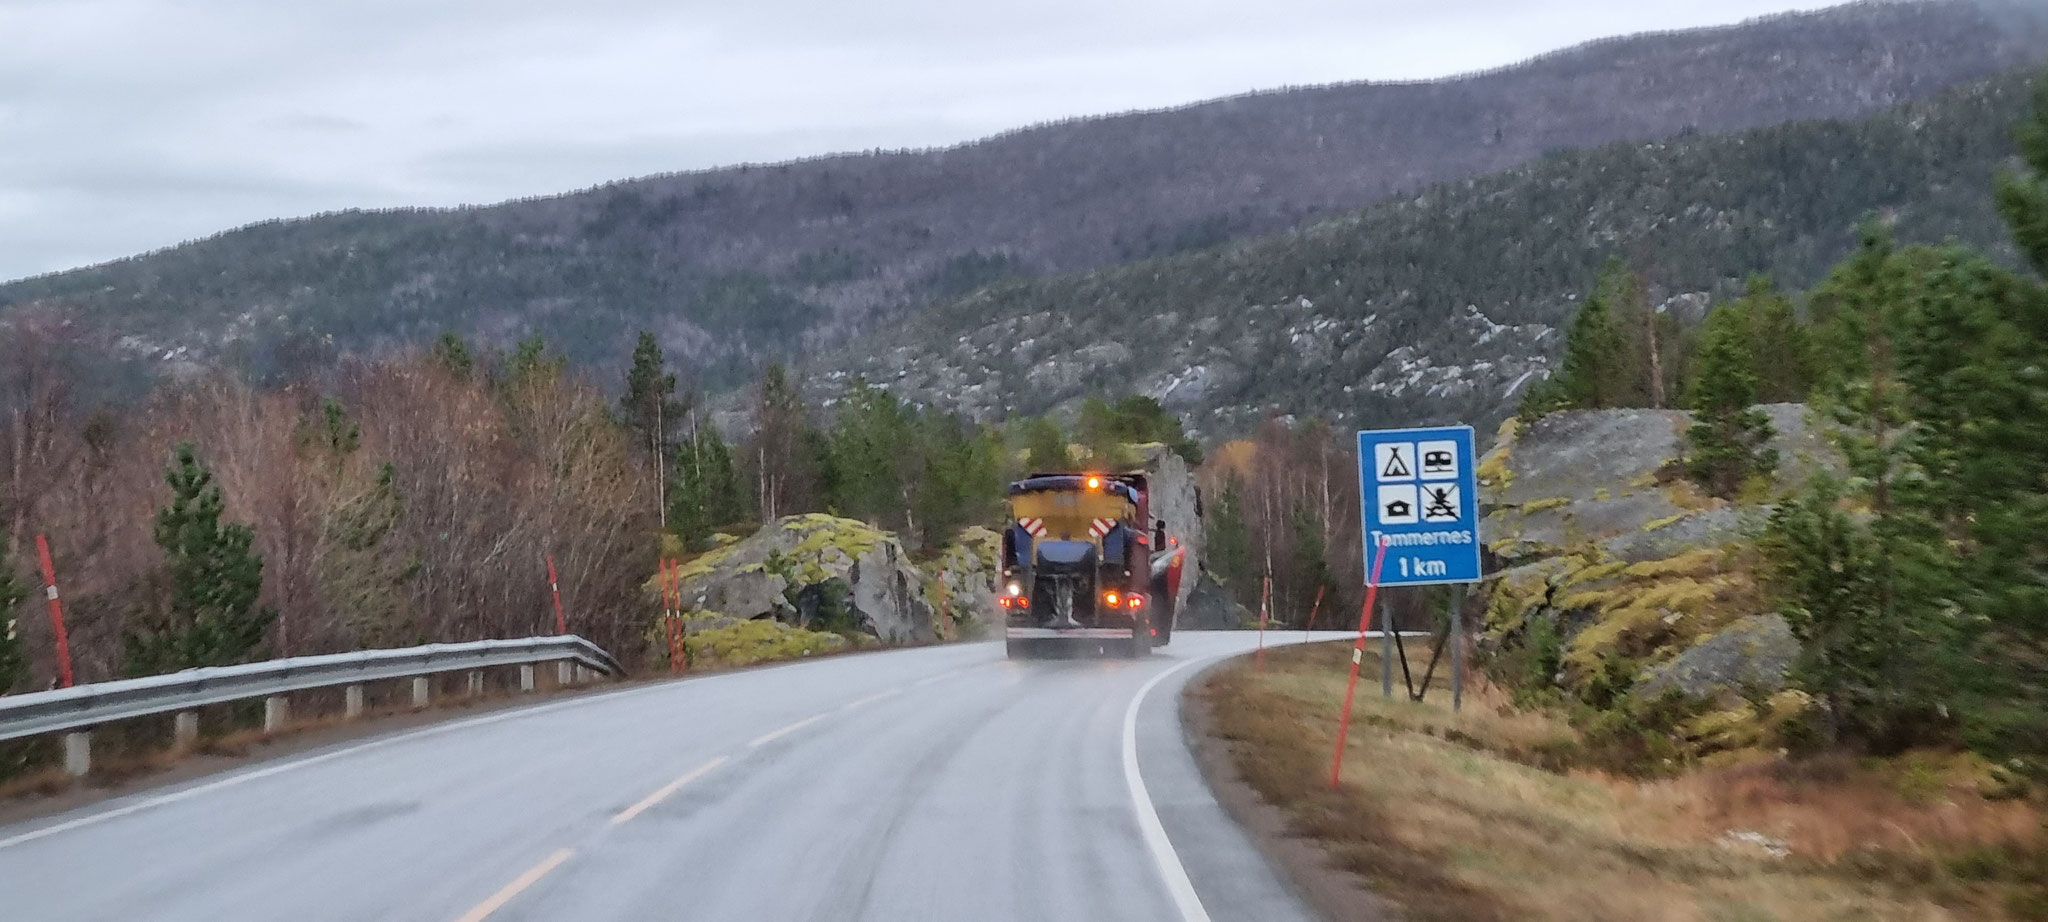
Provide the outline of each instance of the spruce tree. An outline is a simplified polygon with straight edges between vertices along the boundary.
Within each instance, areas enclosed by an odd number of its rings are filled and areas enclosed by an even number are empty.
[[[1695,376],[1687,391],[1694,420],[1688,431],[1687,469],[1713,495],[1733,499],[1750,476],[1770,473],[1777,463],[1776,451],[1765,447],[1773,434],[1768,417],[1754,406],[1758,381],[1749,350],[1751,315],[1747,304],[1735,304],[1716,310],[1708,319],[1694,367]]]
[[[173,498],[156,516],[155,541],[163,551],[169,599],[154,622],[131,626],[125,637],[129,674],[146,675],[199,666],[217,666],[246,662],[258,657],[275,612],[255,605],[261,589],[263,562],[252,550],[254,532],[248,526],[221,522],[224,498],[190,442],[179,444],[165,476]]]

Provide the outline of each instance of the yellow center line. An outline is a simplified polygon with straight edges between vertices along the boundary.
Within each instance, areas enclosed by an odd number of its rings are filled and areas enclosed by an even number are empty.
[[[459,918],[456,922],[480,922],[505,905],[550,872],[573,856],[573,850],[565,848],[555,852],[522,874],[503,888]]]
[[[825,715],[819,714],[784,727],[754,739],[748,743],[750,748],[758,748],[823,719]]]
[[[623,824],[656,805],[683,787],[714,770],[727,761],[727,757],[721,755],[673,780],[644,799],[615,815],[610,821],[611,825]]]

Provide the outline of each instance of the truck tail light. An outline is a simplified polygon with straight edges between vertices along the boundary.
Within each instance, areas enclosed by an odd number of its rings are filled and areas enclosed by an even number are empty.
[[[1116,608],[1121,606],[1122,602],[1121,596],[1117,592],[1111,591],[1105,593],[1103,598],[1106,605],[1111,608]]]
[[[1127,597],[1126,602],[1127,607],[1134,610],[1144,607],[1145,602],[1145,598],[1142,594],[1132,593]]]

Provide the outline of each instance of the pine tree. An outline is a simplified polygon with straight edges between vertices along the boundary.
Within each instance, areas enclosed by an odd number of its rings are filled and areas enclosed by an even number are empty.
[[[198,459],[192,443],[180,443],[165,477],[173,492],[171,503],[158,512],[155,527],[156,544],[164,551],[169,600],[155,623],[132,627],[126,636],[128,671],[136,676],[200,666],[228,665],[256,659],[275,613],[256,605],[262,582],[263,560],[251,550],[255,534],[248,526],[221,523],[224,501],[209,469]]]
[[[1618,261],[1612,262],[1574,317],[1567,333],[1563,355],[1556,371],[1545,381],[1531,388],[1525,397],[1520,412],[1525,420],[1532,420],[1550,412],[1569,409],[1602,409],[1631,405],[1625,384],[1633,375],[1633,364],[1626,359],[1636,353],[1624,327],[1624,318],[1617,315],[1615,302],[1626,288],[1626,271]]]
[[[622,421],[627,429],[647,451],[657,476],[653,478],[656,492],[655,499],[661,525],[666,528],[668,511],[666,494],[667,478],[658,474],[667,470],[666,457],[673,443],[672,432],[683,411],[674,398],[678,378],[665,370],[662,352],[652,333],[643,330],[639,335],[627,375],[621,402]]]
[[[435,361],[457,379],[467,380],[474,370],[474,359],[467,344],[460,335],[451,330],[443,332],[435,344],[432,354]]]
[[[1241,603],[1255,604],[1257,591],[1257,576],[1252,555],[1252,538],[1243,510],[1242,489],[1236,474],[1227,475],[1214,502],[1210,504],[1205,517],[1205,559],[1202,563],[1205,569],[1228,587]]]
[[[764,518],[769,520],[802,511],[816,498],[816,456],[806,449],[812,445],[813,424],[799,388],[782,365],[774,362],[765,369],[757,394],[755,415],[756,429],[747,460],[753,469],[756,506]]]
[[[1298,613],[1304,620],[1309,616],[1306,607],[1311,605],[1318,594],[1333,595],[1338,588],[1328,560],[1328,551],[1321,524],[1312,506],[1307,501],[1297,501],[1290,516],[1293,535],[1293,551],[1291,557],[1296,572],[1292,587],[1295,606],[1302,609]],[[1325,598],[1326,606],[1335,599]]]
[[[1800,321],[1792,301],[1777,289],[1774,282],[1767,276],[1754,276],[1749,282],[1740,306],[1747,319],[1746,344],[1757,379],[1756,402],[1761,403],[1793,403],[1806,401],[1812,388],[1814,359],[1808,331]]]
[[[1768,417],[1754,406],[1758,381],[1749,351],[1750,306],[1740,303],[1722,307],[1709,316],[1694,367],[1695,377],[1687,391],[1694,420],[1688,431],[1687,465],[1691,475],[1713,495],[1733,499],[1750,476],[1769,474],[1777,464],[1776,451],[1765,447],[1773,434]]]
[[[704,426],[678,446],[671,475],[672,484],[668,496],[668,527],[691,548],[702,546],[716,528],[741,522],[748,517],[747,500],[750,494],[743,485],[730,448],[715,427]]]
[[[5,694],[20,686],[28,679],[29,665],[27,654],[18,626],[19,606],[26,593],[18,579],[4,534],[0,534],[0,694]]]
[[[1025,422],[1022,435],[1023,445],[1027,458],[1026,464],[1030,471],[1048,473],[1074,470],[1078,466],[1070,451],[1066,437],[1058,422],[1048,417],[1036,417]]]

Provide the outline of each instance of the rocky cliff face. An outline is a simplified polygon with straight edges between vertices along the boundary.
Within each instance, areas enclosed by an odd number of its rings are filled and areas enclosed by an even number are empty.
[[[1185,609],[1200,575],[1206,531],[1202,523],[1199,497],[1193,474],[1184,459],[1163,445],[1137,446],[1145,456],[1145,466],[1150,478],[1150,511],[1154,517],[1165,521],[1169,537],[1178,540],[1187,553],[1176,605]]]
[[[853,628],[887,643],[931,642],[941,637],[924,574],[914,567],[896,536],[856,521],[819,514],[786,517],[739,541],[708,553],[685,565],[681,575],[685,610],[746,620],[768,618],[802,627]]]
[[[1551,686],[1586,701],[1611,701],[1629,692],[1648,699],[1673,693],[1707,712],[1686,725],[1687,741],[1702,751],[1740,747],[1766,722],[1788,719],[1806,706],[1799,692],[1785,690],[1785,679],[1798,649],[1782,617],[1768,611],[1754,576],[1753,537],[1769,510],[1763,505],[1735,504],[1705,496],[1679,473],[1687,414],[1671,411],[1615,410],[1557,413],[1524,427],[1509,421],[1481,466],[1484,541],[1498,562],[1488,585],[1483,647],[1494,655],[1519,655],[1534,663],[1555,656]],[[1838,463],[1799,405],[1766,406],[1777,431],[1781,489],[1795,486],[1817,469]]]

